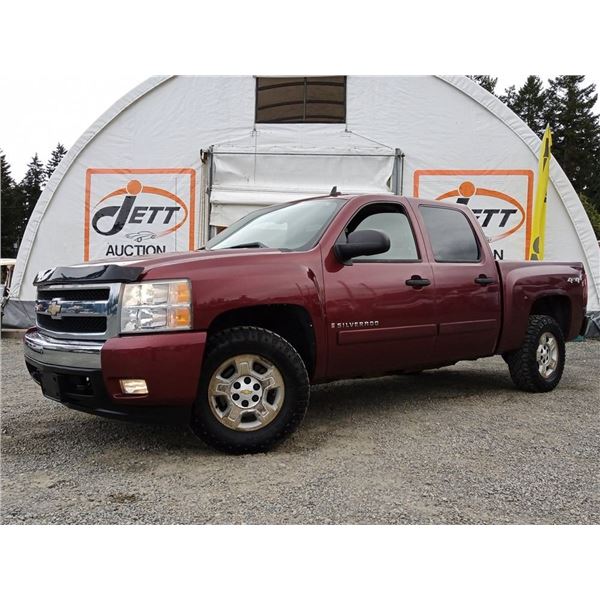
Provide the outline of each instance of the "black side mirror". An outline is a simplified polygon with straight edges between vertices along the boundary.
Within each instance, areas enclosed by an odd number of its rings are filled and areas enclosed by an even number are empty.
[[[338,242],[334,247],[335,254],[339,261],[345,264],[349,264],[352,258],[360,256],[366,256],[379,254],[388,251],[390,247],[390,239],[388,235],[381,231],[377,230],[359,230],[348,234],[346,242]]]

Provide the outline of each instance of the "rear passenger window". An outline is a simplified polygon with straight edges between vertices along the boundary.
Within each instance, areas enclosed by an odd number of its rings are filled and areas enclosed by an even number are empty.
[[[429,236],[436,262],[478,262],[480,257],[479,246],[473,230],[466,216],[460,211],[439,207],[421,206],[420,208]]]

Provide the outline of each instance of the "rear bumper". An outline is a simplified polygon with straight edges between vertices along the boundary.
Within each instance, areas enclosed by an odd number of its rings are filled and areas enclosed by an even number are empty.
[[[32,378],[40,385],[45,396],[77,410],[114,418],[150,421],[187,421],[197,394],[207,332],[191,332],[167,334],[142,335],[112,338],[104,342],[84,342],[60,340],[43,335],[34,329],[27,332],[24,339],[25,361]],[[148,389],[147,395],[131,395],[122,393],[120,379],[145,379]]]

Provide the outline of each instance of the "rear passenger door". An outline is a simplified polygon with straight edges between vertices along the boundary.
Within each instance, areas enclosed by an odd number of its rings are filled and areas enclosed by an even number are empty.
[[[453,361],[484,356],[493,354],[499,333],[501,322],[500,286],[495,262],[487,245],[481,244],[475,230],[476,222],[459,209],[443,205],[435,206],[420,203],[418,212],[422,222],[422,226],[427,235],[432,262],[435,285],[436,318],[438,325],[438,335],[435,347],[435,361]]]

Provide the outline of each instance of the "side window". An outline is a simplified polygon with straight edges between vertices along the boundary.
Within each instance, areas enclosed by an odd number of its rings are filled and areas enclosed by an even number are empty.
[[[390,237],[390,248],[387,252],[376,255],[355,259],[355,262],[373,262],[382,260],[389,261],[419,261],[419,255],[411,225],[407,216],[400,205],[392,204],[374,204],[364,208],[352,219],[346,230],[346,234],[358,230],[373,229],[382,231]]]
[[[478,262],[480,258],[479,246],[473,230],[466,216],[459,211],[440,207],[421,206],[420,208],[429,236],[436,262]]]

